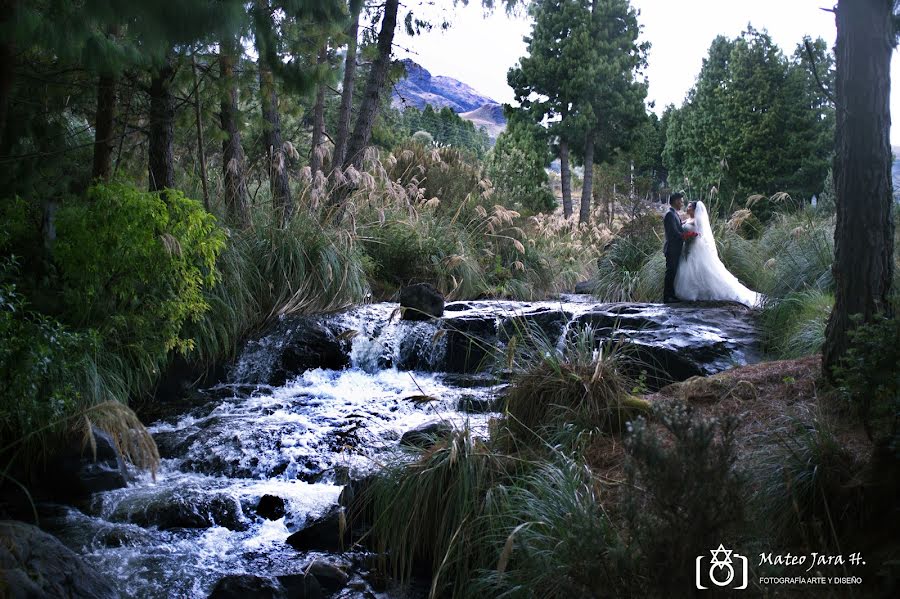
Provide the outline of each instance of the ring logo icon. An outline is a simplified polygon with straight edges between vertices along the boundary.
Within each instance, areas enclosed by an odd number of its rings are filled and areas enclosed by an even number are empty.
[[[707,556],[697,556],[696,561],[695,572],[696,588],[702,590],[709,589],[711,584],[717,587],[731,587],[737,590],[746,589],[748,585],[748,558],[725,548],[721,543],[718,548],[710,551],[712,557],[707,571],[704,561],[708,560]]]

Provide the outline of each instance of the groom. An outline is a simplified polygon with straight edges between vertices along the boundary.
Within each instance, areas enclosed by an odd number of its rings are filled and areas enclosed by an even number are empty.
[[[675,295],[674,285],[683,246],[682,229],[682,223],[678,212],[683,206],[683,193],[678,192],[671,194],[669,200],[670,207],[664,216],[665,241],[663,250],[666,260],[666,267],[663,299],[663,303],[671,303],[681,301]]]

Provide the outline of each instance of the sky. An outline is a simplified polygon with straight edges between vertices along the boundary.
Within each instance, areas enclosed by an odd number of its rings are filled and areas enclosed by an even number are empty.
[[[632,4],[640,11],[639,22],[643,25],[642,39],[651,42],[645,74],[649,81],[648,101],[655,102],[654,110],[660,113],[670,103],[680,106],[695,81],[712,41],[718,35],[737,37],[750,23],[757,29],[765,29],[786,54],[791,54],[804,35],[823,38],[833,47],[836,34],[833,14],[820,9],[833,7],[834,0],[755,0],[751,2],[729,0],[632,0]],[[435,0],[432,6],[407,5],[414,13],[428,16],[445,15],[452,23],[452,28],[442,32],[437,28],[412,38],[402,31],[395,40],[399,57],[413,59],[435,75],[450,76],[469,85],[479,92],[500,102],[513,103],[513,93],[506,83],[506,72],[527,52],[523,37],[531,31],[528,16],[509,17],[500,9],[486,17],[478,0],[471,0],[468,6],[453,6],[453,0]],[[891,71],[892,81],[900,81],[900,57],[894,55]],[[891,144],[900,146],[900,123],[891,128]],[[892,94],[891,112],[900,115],[900,96]]]

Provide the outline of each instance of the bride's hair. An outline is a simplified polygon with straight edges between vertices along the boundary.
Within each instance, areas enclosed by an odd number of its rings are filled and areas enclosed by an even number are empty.
[[[695,209],[696,209],[697,205],[697,201],[692,201],[688,203],[688,208]]]

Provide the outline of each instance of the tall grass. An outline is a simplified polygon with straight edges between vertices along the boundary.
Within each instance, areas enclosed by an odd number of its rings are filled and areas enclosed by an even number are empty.
[[[501,513],[488,515],[492,520],[484,523],[484,540],[495,550],[496,560],[478,573],[470,593],[499,597],[531,596],[552,598],[626,595],[632,559],[625,540],[604,510],[601,500],[601,492],[590,470],[584,464],[556,453],[550,460],[520,476],[502,490]]]
[[[621,358],[622,346],[612,343],[597,346],[594,329],[585,326],[561,349],[541,333],[528,331],[514,360],[513,375],[505,397],[507,428],[515,439],[526,441],[540,440],[569,424],[582,430],[598,428],[610,432],[621,432],[628,420],[649,407],[646,402],[630,395],[631,384],[623,369]]]
[[[484,441],[477,438],[467,427],[456,430],[426,450],[422,450],[412,464],[399,459],[387,465],[368,492],[376,515],[371,533],[378,551],[395,579],[402,583],[409,581],[415,573],[432,575],[432,596],[450,595],[463,597],[476,571],[493,560],[480,538],[488,515],[500,510],[494,503],[500,498],[492,491],[507,478],[510,465],[508,458],[496,452]]]
[[[770,353],[783,359],[798,358],[819,353],[824,342],[827,321],[834,304],[834,294],[813,288],[802,291],[793,292],[779,300],[771,299],[763,312],[761,321],[764,345]]]
[[[324,225],[314,215],[299,213],[286,225],[278,226],[272,211],[259,209],[254,212],[253,224],[248,230],[233,232],[229,243],[217,262],[222,282],[205,293],[209,309],[200,320],[188,329],[195,342],[195,351],[191,359],[206,363],[231,357],[240,340],[273,319],[285,315],[334,311],[361,301],[368,291],[361,251],[353,237],[343,230]]]
[[[858,469],[849,453],[837,439],[829,422],[819,415],[807,421],[794,418],[786,419],[762,438],[751,462],[755,479],[760,483],[753,497],[757,510],[777,543],[801,543],[807,548],[833,547],[839,536],[838,530],[847,526],[861,506],[854,502],[860,498],[850,490],[848,485]]]

